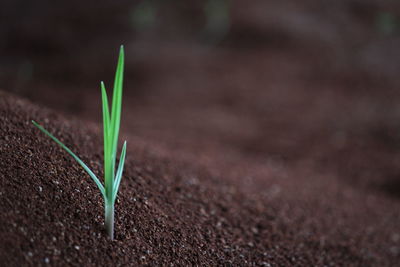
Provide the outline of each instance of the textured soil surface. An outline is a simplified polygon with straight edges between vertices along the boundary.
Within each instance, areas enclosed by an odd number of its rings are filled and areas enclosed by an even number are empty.
[[[103,231],[102,203],[98,190],[76,162],[29,123],[33,118],[41,122],[84,159],[101,176],[101,125],[62,116],[5,93],[0,94],[0,140],[1,222],[0,226],[1,246],[0,260],[6,266],[38,265],[42,264],[86,266],[140,264],[158,266],[181,265],[288,266],[394,266],[398,260],[399,224],[400,220],[398,183],[394,180],[374,175],[390,173],[394,170],[365,155],[357,155],[356,160],[363,167],[358,170],[339,168],[338,172],[317,172],[307,163],[287,165],[277,161],[261,162],[238,156],[224,158],[215,154],[212,158],[219,162],[210,163],[187,153],[172,152],[145,139],[125,133],[129,151],[116,214],[116,241],[110,242]],[[362,183],[350,180],[350,173],[364,174],[368,171],[372,177],[366,176]]]
[[[146,32],[132,30],[130,13],[139,1],[97,1],[95,6],[74,0],[57,3],[47,0],[36,1],[34,5],[21,0],[5,1],[0,9],[0,38],[0,111],[0,266],[388,266],[397,266],[400,259],[400,74],[400,5],[390,0],[303,1],[299,4],[284,0],[231,1],[230,29],[215,43],[201,39],[202,1],[174,1],[173,5],[160,7],[165,20]],[[102,176],[102,131],[99,81],[103,78],[110,91],[118,45],[125,43],[126,65],[121,140],[128,140],[127,160],[116,207],[116,241],[108,240],[104,231],[103,205],[100,193],[90,178],[70,156],[29,122],[34,118],[80,156],[98,176]],[[388,13],[396,17],[396,27],[382,20]]]

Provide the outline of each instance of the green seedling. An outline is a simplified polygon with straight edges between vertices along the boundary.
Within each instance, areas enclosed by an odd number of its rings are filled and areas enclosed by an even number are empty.
[[[89,169],[85,163],[60,141],[40,125],[34,121],[32,121],[33,124],[58,144],[65,150],[78,162],[94,181],[99,189],[104,199],[105,215],[105,225],[107,233],[112,241],[114,238],[114,206],[121,180],[124,166],[126,151],[126,141],[124,142],[119,162],[118,169],[116,169],[117,150],[120,125],[121,112],[124,63],[124,53],[123,46],[121,46],[115,77],[112,101],[111,113],[110,115],[107,93],[103,82],[101,82],[103,121],[104,147],[104,186],[94,173]]]

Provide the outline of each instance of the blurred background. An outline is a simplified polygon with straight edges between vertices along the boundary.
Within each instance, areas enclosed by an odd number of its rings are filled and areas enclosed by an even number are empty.
[[[126,55],[126,68],[123,115],[123,126],[126,132],[183,151],[208,157],[244,157],[253,161],[307,162],[316,166],[350,174],[352,182],[364,184],[366,175],[371,178],[367,184],[383,183],[372,178],[385,167],[396,180],[399,175],[400,117],[400,2],[396,0],[308,0],[300,1],[278,0],[191,0],[141,0],[97,1],[2,0],[0,4],[0,89],[11,92],[66,114],[97,122],[101,122],[100,85],[102,79],[111,90],[119,46],[124,43]],[[400,181],[395,192],[400,197]]]

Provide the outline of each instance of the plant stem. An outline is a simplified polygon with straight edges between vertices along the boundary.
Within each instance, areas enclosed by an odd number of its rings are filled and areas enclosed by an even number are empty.
[[[113,203],[106,203],[109,201],[106,201],[105,204],[105,223],[106,231],[110,239],[113,240],[114,238],[114,207]]]

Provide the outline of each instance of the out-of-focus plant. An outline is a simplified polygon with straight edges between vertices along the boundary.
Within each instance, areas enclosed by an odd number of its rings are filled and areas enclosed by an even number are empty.
[[[378,31],[383,34],[386,35],[392,35],[398,33],[400,29],[400,22],[398,18],[393,14],[388,12],[380,12],[376,17],[375,25],[376,25]]]
[[[230,0],[207,0],[204,10],[206,18],[206,24],[204,30],[208,42],[217,42],[224,37],[227,33],[230,27]]]
[[[131,16],[133,25],[138,31],[148,30],[153,26],[154,26],[156,22],[157,2],[146,0],[144,0],[139,3],[134,9]]]
[[[191,16],[175,16],[188,11],[187,7],[193,5],[198,8],[188,12],[194,12],[196,18],[201,17],[201,28],[191,29],[205,41],[212,44],[217,43],[226,35],[230,27],[230,0],[207,0],[202,4],[197,3],[184,0],[172,0],[168,1],[158,0],[143,0],[133,8],[131,19],[134,27],[138,32],[150,32],[157,29],[161,32],[168,32],[167,36],[178,34],[184,35],[194,20],[188,21],[184,21]],[[180,33],[179,29],[183,30]]]

